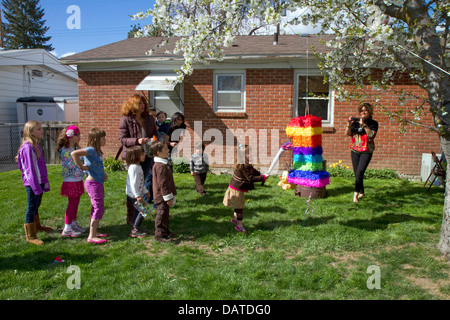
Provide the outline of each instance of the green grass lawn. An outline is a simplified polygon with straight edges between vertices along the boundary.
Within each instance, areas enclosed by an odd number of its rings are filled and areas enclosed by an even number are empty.
[[[125,188],[126,172],[108,173],[112,181],[106,182],[105,212],[99,231],[111,233],[107,245],[86,244],[86,234],[79,238],[68,239],[60,237],[67,201],[58,194],[62,180],[60,166],[48,166],[51,192],[44,194],[40,211],[41,221],[58,230],[52,233],[38,233],[45,245],[35,246],[26,242],[23,228],[26,199],[25,191],[18,170],[0,174],[0,299],[152,299],[208,300],[213,299],[247,300],[314,299],[450,299],[450,264],[441,258],[435,247],[439,240],[444,193],[442,189],[434,186],[428,193],[422,183],[403,180],[386,180],[370,179],[366,181],[366,197],[359,204],[352,203],[353,178],[332,178],[327,198],[311,200],[307,214],[306,199],[294,196],[293,190],[283,191],[277,184],[279,179],[275,176],[248,194],[244,220],[249,235],[238,233],[231,222],[232,210],[223,206],[222,199],[230,179],[230,175],[209,175],[206,182],[207,196],[202,197],[194,191],[194,179],[188,174],[174,174],[178,192],[176,208],[171,209],[170,224],[171,230],[178,234],[178,241],[169,243],[155,242],[152,236],[142,239],[129,238],[130,227],[125,223]],[[89,198],[86,193],[81,200],[78,216],[79,224],[88,228],[90,208]],[[71,289],[66,285],[73,273],[68,273],[69,266],[78,266],[80,274],[81,289]],[[367,271],[370,266],[379,266],[380,289],[369,289],[367,285],[374,273]],[[154,218],[147,218],[142,225],[152,234],[154,230]],[[57,255],[66,262],[56,264],[52,263]],[[312,216],[305,221],[313,209]]]

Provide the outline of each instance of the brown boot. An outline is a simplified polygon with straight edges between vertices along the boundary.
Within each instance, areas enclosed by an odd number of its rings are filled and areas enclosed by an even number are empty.
[[[37,238],[36,230],[36,226],[35,222],[31,222],[33,223],[24,224],[25,231],[26,235],[26,241],[28,241],[30,243],[37,245],[42,245],[43,243],[43,241]]]
[[[49,227],[43,226],[40,223],[39,214],[37,214],[34,216],[34,220],[36,225],[36,231],[44,231],[46,232],[53,231],[53,229]]]

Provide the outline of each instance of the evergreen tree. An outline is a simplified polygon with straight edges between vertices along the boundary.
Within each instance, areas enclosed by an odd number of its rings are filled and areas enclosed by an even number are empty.
[[[41,48],[49,51],[54,50],[51,44],[46,43],[52,38],[44,34],[50,29],[45,24],[46,20],[43,21],[44,11],[39,5],[39,0],[2,0],[3,13],[6,21],[3,21],[3,25],[4,43],[6,48],[15,49],[32,49]]]

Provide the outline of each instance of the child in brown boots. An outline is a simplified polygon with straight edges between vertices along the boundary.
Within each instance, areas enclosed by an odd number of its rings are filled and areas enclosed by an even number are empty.
[[[51,231],[52,229],[48,227],[44,227],[40,225],[39,214],[39,209],[41,202],[43,193],[50,191],[49,180],[48,182],[46,165],[44,155],[39,143],[43,137],[44,133],[41,123],[37,121],[30,121],[25,124],[23,135],[22,143],[17,155],[18,166],[22,174],[22,179],[26,190],[27,198],[27,207],[25,217],[25,222],[24,226],[26,235],[26,240],[31,243],[37,245],[42,245],[43,241],[37,238],[37,231]]]

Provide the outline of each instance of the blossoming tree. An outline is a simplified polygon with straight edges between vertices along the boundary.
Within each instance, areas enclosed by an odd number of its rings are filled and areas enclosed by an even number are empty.
[[[397,121],[402,129],[407,124],[424,126],[430,129],[430,133],[439,135],[444,154],[450,155],[450,93],[449,52],[450,3],[446,0],[376,0],[366,1],[344,0],[156,0],[155,8],[134,15],[135,19],[152,18],[152,24],[144,26],[137,35],[144,36],[156,27],[166,37],[180,36],[173,53],[183,53],[184,63],[179,74],[191,74],[196,63],[208,63],[209,59],[222,60],[223,54],[222,49],[232,44],[236,35],[249,30],[253,32],[262,24],[278,25],[283,11],[294,11],[304,7],[303,13],[289,23],[316,26],[321,26],[322,33],[333,33],[336,37],[326,45],[336,49],[326,54],[315,54],[321,60],[319,65],[327,76],[331,89],[335,90],[338,99],[363,99],[369,94],[363,90],[368,83],[380,93],[393,89],[392,82],[400,75],[407,75],[423,88],[424,96],[416,97],[410,92],[404,91],[392,92],[397,96],[400,107],[408,99],[422,99],[414,110],[391,109],[384,105],[377,95],[371,92],[369,97],[393,120]],[[441,238],[436,248],[443,254],[450,258],[450,183],[446,185]],[[424,123],[420,117],[427,110],[432,113],[434,123]],[[372,71],[382,69],[381,75]],[[450,176],[447,172],[447,182]]]

